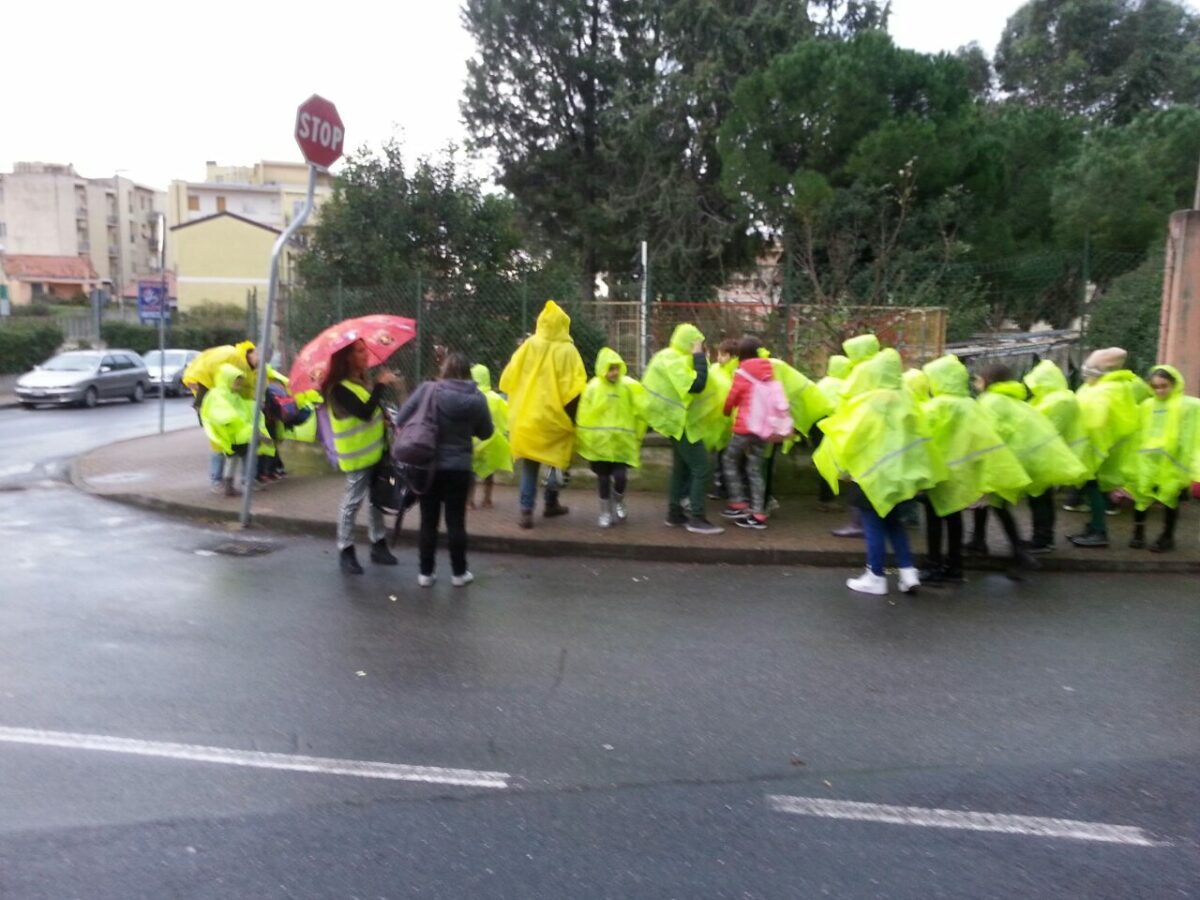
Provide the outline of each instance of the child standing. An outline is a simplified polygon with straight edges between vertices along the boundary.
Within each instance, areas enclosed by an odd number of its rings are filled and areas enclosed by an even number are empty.
[[[223,462],[220,482],[225,496],[235,496],[241,482],[252,477],[253,467],[245,461],[253,426],[253,401],[243,397],[245,379],[241,370],[234,365],[226,363],[217,367],[213,387],[205,392],[200,408],[201,422],[214,452],[222,454]],[[260,442],[259,455],[271,454],[272,446],[268,439]],[[260,436],[265,436],[265,422],[260,422]]]
[[[495,472],[500,471],[511,473],[513,469],[511,451],[507,436],[508,428],[508,405],[506,400],[491,388],[490,372],[484,364],[475,364],[470,370],[472,378],[486,399],[494,430],[492,436],[484,440],[474,439],[472,467],[476,479],[482,480],[483,486],[482,508],[489,509],[493,507],[492,496]],[[475,509],[475,484],[471,484],[469,507]]]
[[[579,455],[588,461],[598,480],[599,511],[598,526],[606,529],[627,519],[627,508],[624,500],[627,484],[627,468],[640,466],[640,448],[647,426],[640,412],[644,404],[644,389],[637,381],[627,376],[627,366],[618,353],[609,347],[602,347],[597,355],[594,376],[585,387],[578,407],[576,421],[576,448]]]
[[[1152,552],[1166,552],[1174,549],[1174,537],[1180,498],[1190,485],[1200,480],[1200,399],[1184,395],[1184,379],[1177,369],[1165,364],[1156,366],[1150,374],[1149,385],[1155,395],[1139,404],[1140,436],[1138,451],[1128,486],[1136,502],[1134,536],[1129,545],[1137,550],[1145,546],[1145,525],[1150,505],[1157,501],[1164,506],[1164,530],[1149,548]]]
[[[855,367],[849,391],[838,410],[818,424],[825,436],[813,460],[835,493],[844,474],[855,482],[861,492],[860,508],[867,547],[867,567],[861,576],[848,579],[845,585],[853,591],[883,596],[889,591],[884,569],[887,543],[891,544],[899,570],[899,588],[904,593],[916,590],[921,585],[897,506],[945,479],[945,468],[932,448],[919,410],[903,388],[900,356],[894,349],[887,347]]]
[[[766,490],[763,466],[766,442],[751,432],[748,423],[750,397],[756,382],[774,381],[773,369],[769,359],[759,357],[759,342],[752,338],[743,338],[738,347],[739,366],[734,374],[733,383],[724,403],[723,412],[728,417],[735,408],[737,413],[732,436],[723,456],[725,482],[729,492],[729,502],[722,515],[742,527],[761,530],[766,528],[765,498]],[[741,469],[744,462],[747,478],[743,479]],[[746,484],[749,480],[749,502],[747,498]]]
[[[1063,440],[1084,466],[1090,470],[1089,461],[1090,444],[1084,431],[1078,397],[1069,388],[1065,373],[1051,360],[1046,359],[1039,362],[1023,379],[1031,394],[1030,405],[1049,420]],[[1039,496],[1028,498],[1032,521],[1032,537],[1027,549],[1032,553],[1046,553],[1055,549],[1055,486],[1050,486]]]

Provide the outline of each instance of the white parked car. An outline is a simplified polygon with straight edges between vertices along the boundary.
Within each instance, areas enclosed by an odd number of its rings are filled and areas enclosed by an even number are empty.
[[[178,396],[185,391],[182,381],[183,372],[195,357],[199,355],[199,351],[178,348],[161,351],[166,363],[160,361],[160,350],[154,349],[141,355],[149,376],[148,386],[152,392],[163,388],[169,397]]]

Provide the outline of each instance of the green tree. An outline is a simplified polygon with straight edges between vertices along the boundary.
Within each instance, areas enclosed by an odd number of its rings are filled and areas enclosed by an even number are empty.
[[[928,56],[895,47],[888,35],[872,30],[849,39],[805,42],[738,83],[733,109],[720,134],[726,189],[747,208],[751,220],[762,223],[782,239],[792,281],[790,299],[827,304],[936,303],[946,295],[940,286],[963,252],[957,236],[964,199],[962,186],[979,164],[975,135],[978,123],[966,65],[949,55]]]
[[[1108,124],[1125,124],[1142,112],[1171,104],[1200,106],[1200,18],[1181,4],[1165,0],[1030,0],[1008,19],[994,58],[1002,89],[1023,102],[1055,108]]]
[[[1094,299],[1090,309],[1085,338],[1088,350],[1116,345],[1128,350],[1127,367],[1143,376],[1157,360],[1162,294],[1163,265],[1161,256],[1153,255],[1137,268],[1114,280],[1110,286]]]

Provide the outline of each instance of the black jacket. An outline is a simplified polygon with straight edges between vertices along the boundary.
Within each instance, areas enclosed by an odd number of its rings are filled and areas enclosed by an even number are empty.
[[[486,439],[492,435],[494,430],[486,399],[472,380],[447,380],[422,383],[406,401],[397,414],[396,425],[401,425],[411,417],[425,392],[436,388],[436,396],[438,430],[436,464],[437,469],[443,471],[470,471],[472,467],[473,438]]]

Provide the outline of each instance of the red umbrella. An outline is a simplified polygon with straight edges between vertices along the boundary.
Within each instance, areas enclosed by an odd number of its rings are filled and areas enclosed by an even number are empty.
[[[360,339],[364,340],[368,348],[371,366],[379,365],[386,361],[394,351],[416,337],[416,324],[414,319],[390,315],[376,314],[346,320],[323,331],[302,349],[295,360],[289,376],[289,390],[293,395],[307,390],[319,390],[329,370],[331,355]]]

